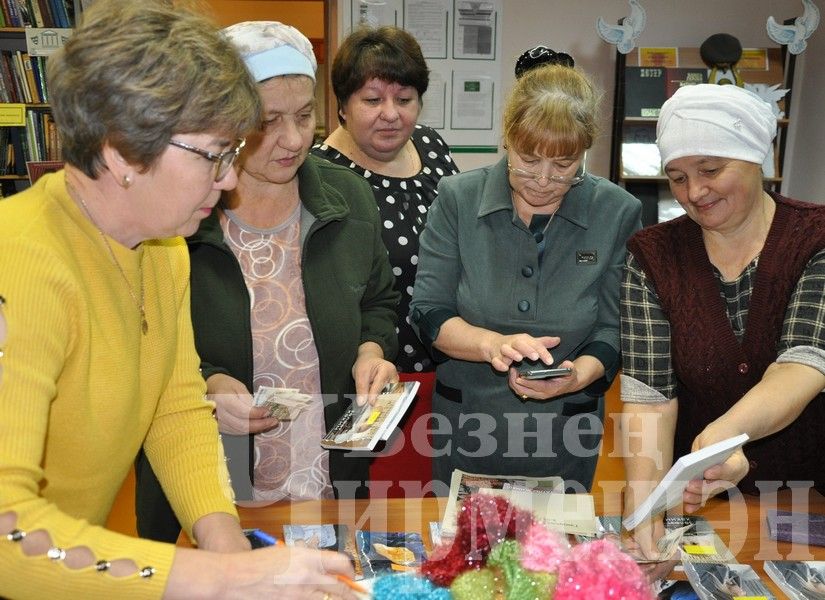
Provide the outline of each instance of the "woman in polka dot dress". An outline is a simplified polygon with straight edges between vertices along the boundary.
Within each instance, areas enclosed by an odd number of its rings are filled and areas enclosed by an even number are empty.
[[[384,227],[383,236],[396,280],[396,289],[403,295],[399,306],[399,353],[395,364],[404,379],[416,379],[422,382],[417,407],[408,422],[413,423],[417,415],[428,412],[435,364],[409,325],[408,313],[418,259],[418,238],[424,226],[428,209],[437,195],[436,188],[440,178],[458,172],[447,145],[434,129],[416,124],[422,105],[422,97],[428,87],[429,71],[418,44],[410,34],[396,27],[382,27],[377,29],[359,29],[344,40],[333,62],[331,76],[333,89],[337,99],[340,126],[322,143],[313,147],[313,153],[330,161],[347,167],[365,178],[372,187]],[[377,495],[382,481],[391,481],[389,470],[384,474],[380,458],[372,465],[373,495]],[[429,467],[422,461],[414,461],[427,476]],[[388,493],[401,496],[398,487]]]

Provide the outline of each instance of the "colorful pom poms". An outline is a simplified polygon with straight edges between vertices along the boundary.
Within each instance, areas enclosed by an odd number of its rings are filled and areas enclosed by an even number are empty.
[[[524,536],[533,523],[533,518],[531,514],[515,507],[502,498],[483,494],[473,494],[465,499],[460,508],[457,524],[456,535],[449,550],[445,552],[439,547],[431,558],[422,565],[421,572],[433,582],[442,586],[449,586],[458,575],[464,571],[483,567],[491,547],[506,539]]]
[[[379,577],[373,585],[372,596],[373,600],[451,600],[451,595],[448,589],[434,586],[429,580],[410,574],[393,574]]]

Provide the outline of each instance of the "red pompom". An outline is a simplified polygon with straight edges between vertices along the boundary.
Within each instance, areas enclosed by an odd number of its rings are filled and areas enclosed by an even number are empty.
[[[506,539],[522,539],[534,521],[531,514],[515,507],[501,497],[479,494],[473,494],[464,499],[459,512],[456,535],[448,549],[438,548],[429,559],[422,565],[421,572],[437,585],[449,586],[457,576],[466,570],[483,567],[492,547]]]

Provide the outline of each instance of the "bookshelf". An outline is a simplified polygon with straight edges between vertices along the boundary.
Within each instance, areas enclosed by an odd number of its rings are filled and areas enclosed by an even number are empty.
[[[661,171],[660,159],[655,144],[657,116],[662,103],[681,85],[707,82],[708,69],[701,59],[698,46],[661,49],[639,48],[626,55],[617,52],[611,149],[610,177],[642,201],[643,207],[642,216],[643,226],[654,224],[659,221],[659,200],[671,197],[666,178]],[[747,84],[779,85],[783,89],[789,89],[793,78],[795,56],[785,53],[784,47],[748,49],[739,64],[739,74]],[[780,191],[785,154],[785,146],[789,119],[783,118],[778,121],[778,133],[774,145],[773,171],[765,174],[764,181],[766,189]],[[654,50],[666,50],[661,53],[668,64],[656,65],[649,62]],[[778,105],[786,116],[790,113],[790,91]]]
[[[56,129],[51,114],[45,72],[47,57],[29,55],[27,51],[26,29],[21,27],[0,28],[0,130],[0,192],[6,196],[28,187],[27,161],[35,162],[60,159],[60,152]]]
[[[0,153],[0,195],[5,196],[25,188],[28,184],[27,162],[53,161],[60,158],[59,142],[50,109],[45,72],[47,58],[43,56],[30,56],[27,47],[27,37],[41,49],[59,46],[59,38],[66,35],[66,31],[75,25],[75,4],[80,5],[80,1],[64,0],[0,0]]]

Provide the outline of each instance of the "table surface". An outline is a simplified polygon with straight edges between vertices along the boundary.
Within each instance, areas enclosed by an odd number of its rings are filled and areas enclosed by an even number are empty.
[[[801,488],[764,494],[758,497],[737,495],[729,501],[712,499],[698,514],[707,518],[740,563],[752,565],[768,587],[780,598],[785,597],[764,571],[763,562],[767,560],[825,560],[825,547],[776,542],[768,537],[766,514],[769,509],[792,510],[800,512],[825,513],[825,498],[815,492]],[[351,530],[364,529],[379,531],[408,531],[421,533],[426,545],[430,547],[429,522],[441,520],[447,498],[435,498],[286,502],[264,505],[238,507],[243,527],[257,528],[280,537],[283,533],[283,524],[347,524]],[[595,495],[596,514],[602,514],[603,506],[613,507],[614,502]],[[682,578],[678,573],[673,578]]]

